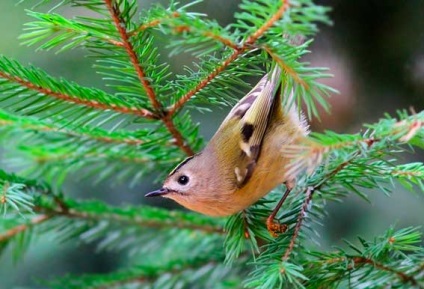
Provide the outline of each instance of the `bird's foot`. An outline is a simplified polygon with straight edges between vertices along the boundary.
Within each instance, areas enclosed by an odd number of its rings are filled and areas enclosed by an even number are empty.
[[[285,224],[281,224],[277,221],[274,220],[273,216],[269,216],[266,222],[267,228],[272,237],[277,237],[281,234],[287,231],[288,226]]]

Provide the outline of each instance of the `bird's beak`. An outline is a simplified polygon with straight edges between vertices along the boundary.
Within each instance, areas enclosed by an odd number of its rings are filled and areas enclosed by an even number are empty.
[[[144,196],[147,197],[153,197],[162,196],[167,194],[170,193],[170,190],[166,188],[162,188],[148,193]]]

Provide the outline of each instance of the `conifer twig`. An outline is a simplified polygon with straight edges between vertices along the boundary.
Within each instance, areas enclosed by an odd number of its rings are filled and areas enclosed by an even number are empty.
[[[224,234],[224,229],[218,226],[194,224],[180,221],[171,222],[168,220],[162,221],[153,219],[147,220],[135,217],[130,218],[126,218],[120,215],[108,212],[104,214],[95,214],[78,210],[68,206],[68,204],[57,196],[54,201],[57,206],[54,208],[49,208],[40,206],[36,206],[34,210],[52,218],[56,216],[61,216],[69,218],[101,221],[108,220],[114,222],[136,226],[159,229],[160,228],[175,228],[199,231],[209,234]]]
[[[176,128],[174,123],[172,120],[172,114],[168,112],[161,119],[170,133],[174,139],[173,138],[173,143],[183,150],[186,155],[190,156],[194,154],[193,150],[185,140],[180,131]]]
[[[369,258],[362,256],[346,256],[344,257],[340,257],[324,260],[326,261],[320,262],[324,264],[344,263],[347,261],[351,261],[356,266],[368,265],[372,266],[377,269],[388,272],[392,273],[398,276],[398,278],[402,280],[403,283],[410,283],[418,288],[423,289],[424,287],[420,285],[414,277],[394,268],[389,267],[383,264]],[[346,268],[349,270],[353,270],[355,267],[351,264]]]
[[[184,138],[179,130],[177,130],[172,120],[172,114],[167,113],[162,106],[162,105],[158,100],[151,84],[147,78],[144,70],[140,63],[137,55],[134,50],[133,46],[129,39],[131,34],[126,29],[126,24],[120,14],[119,5],[111,0],[104,0],[113,21],[122,39],[122,41],[132,64],[143,87],[153,107],[174,139],[174,143],[189,156],[194,154],[194,152]]]
[[[376,143],[390,139],[390,138],[401,143],[407,142],[420,132],[420,130],[424,128],[424,120],[417,118],[415,118],[413,113],[410,119],[403,119],[389,125],[387,129],[382,132],[373,132],[371,136],[364,137],[358,136],[354,136],[354,138],[330,143],[322,143],[318,141],[309,140],[306,144],[284,146],[284,154],[293,160],[287,169],[286,176],[293,176],[305,168],[310,171],[316,167],[321,162],[325,155],[333,151],[357,147],[365,147],[369,148]]]
[[[128,33],[128,35],[132,37],[133,36],[149,28],[151,28],[159,25],[164,21],[168,19],[168,18],[163,17],[165,18],[160,18],[152,20],[146,23],[144,23],[134,30]],[[181,14],[176,11],[170,14],[170,16],[174,18],[181,16],[179,15]]]
[[[108,283],[97,286],[91,287],[91,289],[99,289],[120,288],[129,284],[135,283],[137,284],[156,280],[159,277],[164,274],[178,274],[188,270],[199,269],[199,267],[204,267],[209,265],[216,264],[216,261],[207,260],[204,264],[191,264],[184,266],[179,267],[168,270],[161,271],[158,275],[146,276],[141,275],[137,276],[129,276],[129,278],[125,279],[112,281]]]
[[[288,65],[277,55],[267,46],[262,46],[262,47],[271,57],[281,68],[284,72],[292,77],[295,82],[296,80],[296,82],[307,90],[309,89],[309,85],[299,76],[293,68]]]
[[[359,150],[354,152],[350,158],[342,163],[329,173],[319,182],[313,186],[307,188],[305,200],[303,204],[296,223],[292,237],[288,246],[282,258],[283,261],[287,261],[289,257],[294,248],[295,243],[301,228],[302,223],[308,206],[312,199],[314,192],[319,189],[329,181],[333,177],[342,170],[348,165],[359,155],[360,151]],[[366,144],[368,148],[374,145],[378,141],[372,137],[369,138],[362,141]]]
[[[253,45],[270,27],[274,25],[274,23],[280,19],[288,9],[290,5],[290,4],[289,0],[281,0],[282,3],[280,7],[275,14],[270,17],[270,19],[266,22],[248,38],[244,45],[245,46]]]
[[[160,112],[162,106],[157,99],[154,91],[149,81],[146,77],[144,70],[140,63],[137,55],[135,52],[132,44],[129,40],[129,34],[126,29],[126,24],[124,20],[121,16],[121,13],[117,2],[113,2],[112,0],[104,0],[113,21],[121,37],[123,45],[127,53],[141,83],[142,84],[147,95],[154,108]]]
[[[50,217],[53,217],[45,214],[43,214],[35,217],[28,223],[26,224],[22,224],[12,228],[5,232],[0,234],[0,243],[12,238],[16,235],[25,231],[34,226],[42,223],[52,218]]]
[[[283,261],[287,261],[289,259],[290,255],[293,250],[298,236],[301,228],[301,226],[309,204],[310,204],[315,188],[313,187],[308,187],[306,191],[306,196],[300,211],[294,230],[293,234],[288,247],[287,248],[282,258]]]
[[[110,105],[93,100],[81,99],[73,96],[58,92],[53,91],[50,89],[46,88],[36,85],[29,81],[0,71],[0,77],[19,84],[27,88],[38,92],[44,95],[49,96],[72,103],[78,104],[97,109],[104,110],[110,110],[126,114],[131,114],[143,117],[149,119],[158,119],[153,113],[146,109],[131,107],[122,107],[114,105]]]
[[[199,231],[210,234],[225,234],[222,228],[217,227],[197,225],[180,222],[162,222],[158,220],[141,220],[135,218],[131,220],[122,218],[118,215],[109,214],[105,215],[96,215],[78,211],[73,209],[69,209],[68,211],[54,211],[50,212],[54,215],[58,215],[63,216],[70,218],[84,219],[91,220],[97,220],[101,221],[108,220],[126,224],[130,224],[142,227],[153,228],[175,228],[191,230]]]
[[[224,37],[218,34],[214,33],[210,31],[201,31],[201,35],[205,37],[210,38],[221,43],[225,46],[229,47],[235,50],[239,50],[239,46],[230,39]],[[186,25],[181,25],[174,27],[174,31],[181,33],[184,32],[194,32],[190,26]]]
[[[238,45],[231,40],[220,35],[209,31],[205,31],[207,32],[203,33],[203,36],[210,38],[222,43],[222,44],[235,50],[239,49]]]
[[[54,155],[48,155],[34,156],[34,160],[39,163],[53,162],[76,158],[82,158],[86,159],[91,158],[97,158],[106,159],[108,158],[117,159],[122,162],[132,163],[137,164],[145,164],[151,162],[151,160],[147,158],[127,157],[128,156],[117,155],[117,156],[98,153],[88,153],[84,154],[70,153],[64,153],[66,154]]]
[[[172,115],[182,108],[186,102],[190,100],[195,94],[208,85],[211,80],[212,80],[229,66],[243,51],[238,49],[233,52],[228,58],[223,61],[221,65],[216,68],[205,78],[200,81],[196,86],[181,97],[172,105],[168,109],[169,113]]]
[[[299,234],[303,220],[313,196],[313,193],[324,185],[328,181],[338,173],[349,164],[353,161],[353,159],[360,153],[356,151],[350,159],[342,163],[338,166],[332,171],[326,175],[322,181],[315,185],[311,186],[306,189],[306,196],[300,212],[294,229],[294,232],[290,241],[289,245],[286,250],[282,258],[283,261],[287,261],[289,259],[290,255],[294,248],[296,240]]]
[[[93,139],[94,140],[106,143],[123,143],[129,145],[139,145],[144,143],[144,141],[140,139],[130,138],[119,138],[108,135],[109,136],[96,135],[89,132],[84,132],[62,128],[57,127],[53,125],[37,124],[36,123],[30,124],[31,123],[26,124],[20,123],[17,121],[12,120],[0,119],[0,126],[18,126],[23,129],[28,130],[39,132],[54,132],[66,135],[72,137]]]
[[[368,258],[361,256],[354,256],[356,257],[351,257],[351,260],[357,265],[367,264],[372,266],[378,269],[396,274],[404,283],[410,283],[418,288],[423,289],[424,287],[420,285],[414,277],[407,274],[399,270],[392,268]]]
[[[185,103],[189,100],[198,92],[206,86],[213,79],[223,71],[235,60],[242,54],[248,50],[256,47],[253,47],[255,43],[274,23],[280,19],[290,6],[289,0],[281,0],[282,4],[275,14],[257,30],[251,35],[247,39],[241,46],[231,45],[230,47],[234,49],[234,51],[229,57],[224,60],[221,65],[216,68],[208,75],[203,79],[192,89],[178,99],[173,105],[168,108],[170,114],[173,114],[183,107]],[[225,39],[217,39],[225,44]]]

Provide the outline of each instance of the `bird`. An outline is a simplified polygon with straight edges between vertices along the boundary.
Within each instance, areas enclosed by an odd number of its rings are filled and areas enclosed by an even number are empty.
[[[294,100],[293,92],[282,79],[284,75],[278,64],[274,64],[272,71],[264,75],[254,88],[249,92],[233,107],[209,142],[202,151],[187,158],[177,165],[169,174],[160,189],[147,193],[145,197],[163,197],[171,199],[190,210],[211,216],[228,216],[244,210],[263,197],[280,184],[286,184],[287,189],[284,199],[295,181],[295,176],[287,175],[287,167],[291,160],[283,152],[284,146],[300,143],[309,133],[308,125],[304,116],[296,107]],[[267,225],[269,230],[277,230],[272,220],[277,212],[273,212],[272,218],[268,218]],[[283,95],[288,98],[283,106],[282,99]]]

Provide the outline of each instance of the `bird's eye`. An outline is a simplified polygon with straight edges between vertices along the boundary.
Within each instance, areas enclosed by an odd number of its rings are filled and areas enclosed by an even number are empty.
[[[180,176],[178,179],[178,183],[181,185],[186,185],[189,181],[189,180],[188,176],[184,175]]]

